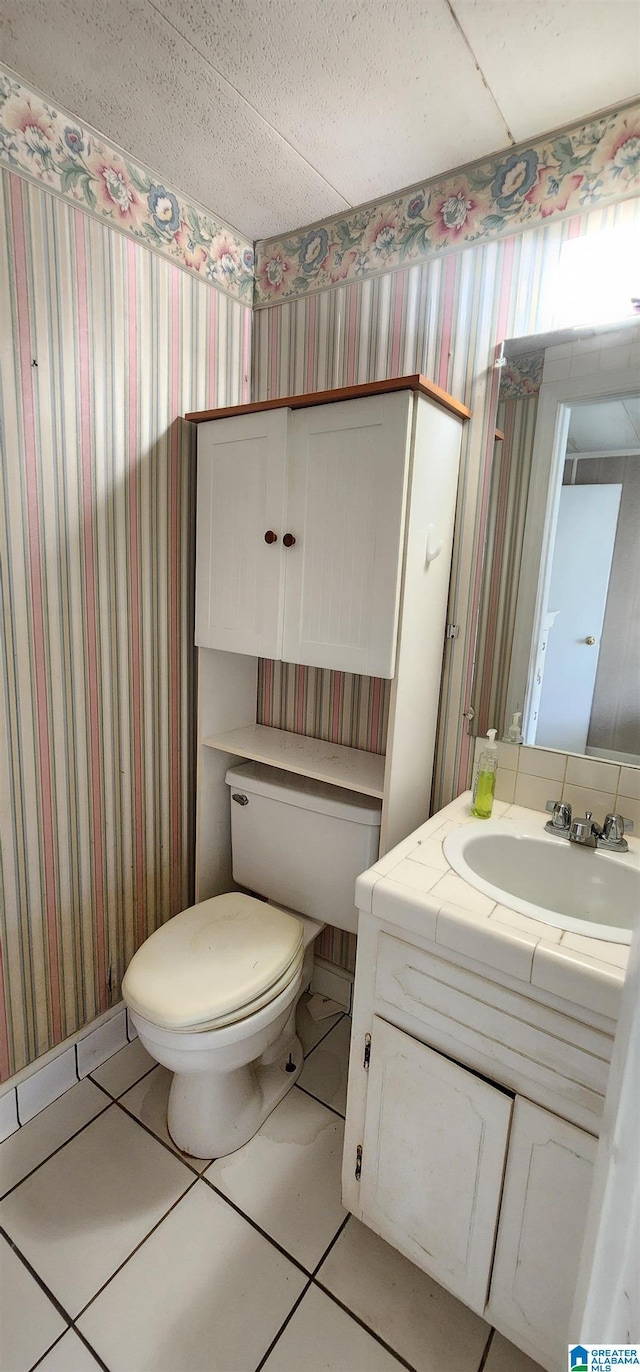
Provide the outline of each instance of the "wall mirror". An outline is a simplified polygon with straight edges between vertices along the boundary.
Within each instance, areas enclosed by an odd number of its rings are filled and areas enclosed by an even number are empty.
[[[640,319],[613,326],[567,330],[538,337],[508,340],[504,345],[496,426],[505,438],[497,444],[492,474],[474,683],[472,732],[482,734],[493,724],[504,739],[516,713],[520,715],[521,742],[640,766]]]

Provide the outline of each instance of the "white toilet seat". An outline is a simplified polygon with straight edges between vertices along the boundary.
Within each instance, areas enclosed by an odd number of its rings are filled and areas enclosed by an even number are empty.
[[[122,984],[123,996],[131,1009],[149,1023],[178,1034],[216,1030],[249,1017],[276,999],[299,975],[304,955],[304,937],[301,923],[282,909],[235,891],[204,901],[178,914],[150,936],[133,957]]]

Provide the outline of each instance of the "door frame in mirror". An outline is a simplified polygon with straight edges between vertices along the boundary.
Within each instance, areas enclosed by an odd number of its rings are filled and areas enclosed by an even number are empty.
[[[522,730],[525,743],[529,742],[532,688],[543,610],[546,603],[551,572],[551,558],[559,512],[562,470],[564,465],[571,406],[640,392],[640,383],[636,367],[611,371],[595,371],[586,376],[541,384],[532,458],[531,484],[528,497],[504,725],[505,729],[515,711],[522,710]]]

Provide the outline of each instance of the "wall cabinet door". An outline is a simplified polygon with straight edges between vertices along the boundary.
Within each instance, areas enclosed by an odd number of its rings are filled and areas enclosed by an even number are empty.
[[[566,1367],[566,1347],[570,1332],[568,1328],[576,1282],[597,1142],[592,1136],[523,1099],[516,1098],[492,1280],[486,1318],[533,1357],[554,1372]]]
[[[483,1313],[486,1302],[512,1106],[512,1097],[374,1016],[363,1146],[360,1201],[364,1221],[478,1313]]]
[[[286,587],[282,658],[286,661],[374,676],[393,677],[400,591],[412,398],[408,391],[292,411],[289,419],[290,481],[287,525],[297,542],[285,552]]]
[[[219,420],[200,427],[198,442],[198,471],[195,642],[199,646],[273,658],[280,657],[284,574],[283,543],[287,471],[287,411],[283,409]],[[270,531],[278,535],[275,542],[267,543],[264,535]]]

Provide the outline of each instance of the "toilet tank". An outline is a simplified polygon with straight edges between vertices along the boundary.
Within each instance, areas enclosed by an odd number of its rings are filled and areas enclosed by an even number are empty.
[[[232,767],[225,776],[230,789],[233,877],[239,885],[299,912],[348,931],[356,932],[358,919],[354,889],[357,876],[378,859],[381,801],[259,763],[250,762]]]

